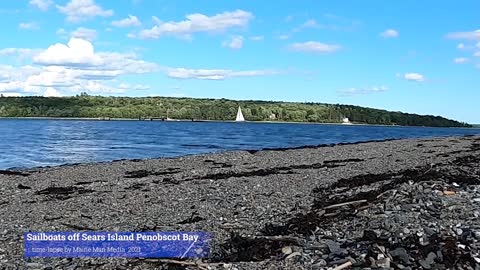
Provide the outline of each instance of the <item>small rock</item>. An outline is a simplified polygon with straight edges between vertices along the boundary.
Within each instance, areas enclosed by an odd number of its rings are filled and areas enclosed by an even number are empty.
[[[346,254],[347,254],[346,250],[341,248],[339,244],[336,242],[331,240],[327,240],[326,243],[329,249],[331,254],[338,256],[342,256]]]
[[[376,233],[374,232],[376,231],[370,230],[365,230],[363,233],[363,240],[368,241],[376,241],[378,237]]]
[[[297,256],[301,256],[301,253],[299,252],[295,252],[291,253],[288,257],[287,255],[286,260],[287,260],[291,259]]]
[[[282,248],[282,253],[286,255],[288,255],[292,253],[293,252],[291,247],[290,246],[286,246]]]
[[[377,263],[377,266],[382,268],[385,269],[390,269],[390,259],[388,258],[382,258],[384,259],[377,260],[376,265]]]
[[[405,248],[396,248],[396,249],[390,252],[390,254],[393,258],[397,258],[404,264],[409,264],[410,262],[410,257]]]
[[[419,262],[423,268],[424,267],[426,269],[431,269],[432,265],[433,263],[434,265],[434,261],[437,257],[436,253],[430,252],[427,257],[423,260],[420,260]]]
[[[29,268],[41,268],[42,266],[41,264],[37,263],[26,263],[26,266]]]

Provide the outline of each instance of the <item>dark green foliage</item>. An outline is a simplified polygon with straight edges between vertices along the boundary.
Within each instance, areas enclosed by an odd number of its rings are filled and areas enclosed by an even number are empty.
[[[317,103],[301,103],[262,101],[237,101],[222,99],[203,99],[183,98],[149,97],[134,98],[130,97],[112,97],[90,96],[86,94],[73,97],[52,98],[38,97],[0,97],[0,117],[71,117],[94,118],[102,117],[119,118],[147,118],[151,117],[181,119],[212,120],[234,120],[238,106],[241,106],[245,118],[250,121],[283,121],[329,123],[340,123],[345,116],[352,122],[370,124],[424,126],[459,127],[469,127],[468,124],[446,119],[438,116],[424,116],[346,105],[336,105]]]

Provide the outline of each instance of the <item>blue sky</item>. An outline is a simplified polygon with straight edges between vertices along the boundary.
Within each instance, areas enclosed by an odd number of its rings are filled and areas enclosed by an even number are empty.
[[[365,0],[309,1],[197,0],[168,1],[160,0],[19,0],[1,2],[0,11],[2,27],[0,34],[0,93],[5,96],[22,95],[69,96],[84,92],[96,95],[137,96],[174,96],[272,100],[350,104],[415,113],[439,115],[472,123],[480,123],[480,112],[477,108],[480,100],[480,0],[450,1],[413,0],[395,1]]]

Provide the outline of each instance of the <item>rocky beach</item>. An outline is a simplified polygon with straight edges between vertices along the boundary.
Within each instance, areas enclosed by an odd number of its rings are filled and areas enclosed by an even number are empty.
[[[395,140],[349,144],[315,146],[290,149],[267,149],[259,151],[239,151],[161,159],[123,160],[105,163],[79,164],[23,170],[0,170],[0,269],[261,269],[480,269],[480,136],[423,139]],[[210,255],[202,260],[98,258],[24,258],[23,233],[33,231],[109,231],[113,232],[182,231],[206,231],[215,234]]]

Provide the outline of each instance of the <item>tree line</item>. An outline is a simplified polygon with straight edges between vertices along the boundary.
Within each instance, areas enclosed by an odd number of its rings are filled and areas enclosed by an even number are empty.
[[[392,125],[452,127],[470,127],[469,124],[456,121],[437,116],[411,114],[347,105],[316,103],[305,103],[262,101],[238,101],[223,99],[204,99],[161,97],[114,97],[92,96],[83,93],[73,97],[0,97],[0,117],[66,117],[99,118],[107,117],[112,118],[130,118],[134,119],[155,117],[160,118],[207,120],[234,120],[239,106],[241,106],[245,119],[249,121],[281,121],[327,123],[340,123],[344,118],[348,118],[351,122],[356,123]]]

